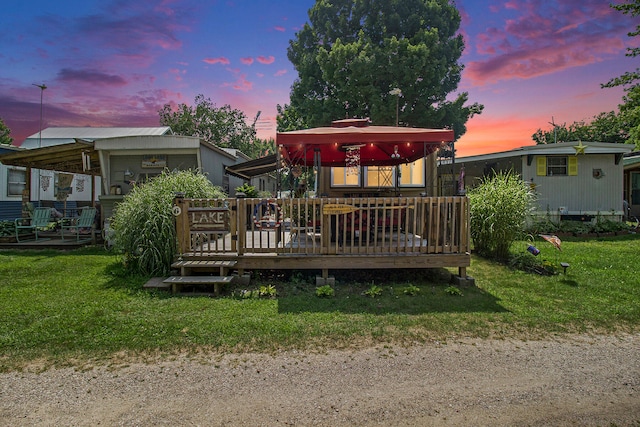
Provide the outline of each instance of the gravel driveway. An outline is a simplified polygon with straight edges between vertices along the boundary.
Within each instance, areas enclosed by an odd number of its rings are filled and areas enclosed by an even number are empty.
[[[60,369],[40,373],[18,372],[0,374],[0,425],[7,426],[304,426],[432,426],[640,426],[640,334],[610,336],[577,335],[544,341],[508,341],[469,339],[407,347],[383,346],[361,350],[333,351],[322,354],[290,351],[276,356],[260,355],[201,356],[196,360],[187,358],[150,364],[134,364],[115,367],[98,366],[88,370]]]

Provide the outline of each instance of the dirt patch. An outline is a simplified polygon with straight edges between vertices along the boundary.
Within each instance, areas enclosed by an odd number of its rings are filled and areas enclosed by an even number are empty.
[[[274,356],[249,354],[199,356],[198,360],[185,358],[150,364],[135,364],[116,368],[101,366],[90,370],[60,369],[39,373],[17,372],[0,374],[0,426],[189,425],[231,426],[254,425],[280,426],[297,425],[332,426],[352,425],[455,426],[483,425],[518,426],[576,425],[585,426],[638,426],[640,422],[640,334],[609,336],[576,335],[555,340],[532,341],[467,339],[443,343],[437,342],[405,348],[384,345],[356,351],[331,351],[326,353],[288,352]]]

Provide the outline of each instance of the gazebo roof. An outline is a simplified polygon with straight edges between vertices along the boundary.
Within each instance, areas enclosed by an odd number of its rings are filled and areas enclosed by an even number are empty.
[[[434,152],[446,143],[454,140],[453,130],[444,129],[434,129],[388,126],[370,126],[368,119],[347,119],[333,122],[331,127],[323,127],[294,131],[277,133],[276,143],[282,157],[291,165],[313,165],[315,156],[318,152],[321,166],[345,166],[348,151],[359,150],[360,164],[364,166],[388,166],[412,162]]]

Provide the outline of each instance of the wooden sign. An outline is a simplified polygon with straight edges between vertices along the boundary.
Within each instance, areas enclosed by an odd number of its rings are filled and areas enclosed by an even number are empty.
[[[228,231],[230,228],[229,213],[229,209],[225,208],[190,208],[188,214],[189,221],[191,230],[208,231]]]
[[[354,206],[343,204],[324,204],[322,212],[325,215],[333,215],[346,214],[354,212],[360,209],[360,208]]]

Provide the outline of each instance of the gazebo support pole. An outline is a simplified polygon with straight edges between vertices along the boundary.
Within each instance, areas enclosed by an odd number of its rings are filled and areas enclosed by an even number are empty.
[[[428,196],[438,196],[437,177],[437,152],[434,152],[428,155],[426,159],[427,176],[428,178],[427,186]]]

